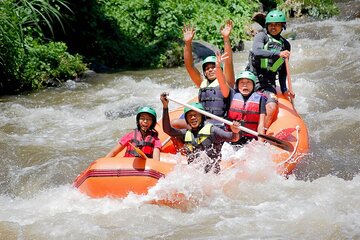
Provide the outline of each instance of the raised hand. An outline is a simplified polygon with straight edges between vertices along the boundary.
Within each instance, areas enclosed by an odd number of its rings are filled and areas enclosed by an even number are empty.
[[[196,32],[194,27],[193,26],[189,24],[190,25],[184,25],[183,30],[182,28],[183,34],[183,39],[185,43],[187,42],[191,42],[193,40],[195,33]]]
[[[217,57],[216,64],[222,65],[221,64],[222,62],[229,57],[229,56],[228,52],[225,52],[225,53],[221,55],[221,54],[220,52],[216,52],[216,59]]]
[[[161,93],[160,98],[160,99],[163,105],[163,108],[168,108],[168,106],[169,100],[167,99],[168,93],[165,92]]]
[[[231,32],[233,28],[233,24],[232,20],[227,20],[225,26],[224,25],[221,29],[221,34],[222,34],[224,38],[228,38],[229,37]]]

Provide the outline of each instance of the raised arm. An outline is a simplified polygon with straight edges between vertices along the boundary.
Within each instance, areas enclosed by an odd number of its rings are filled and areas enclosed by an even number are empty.
[[[216,77],[219,83],[220,89],[224,98],[227,98],[229,95],[230,91],[230,87],[227,82],[226,79],[226,78],[221,68],[221,62],[227,57],[228,53],[226,51],[222,56],[218,51],[216,54],[217,59],[216,64],[216,72],[215,70]]]
[[[223,62],[225,63],[224,72],[226,79],[228,82],[229,86],[234,87],[235,81],[235,76],[234,72],[233,59],[232,48],[230,38],[230,34],[233,28],[233,23],[231,20],[227,20],[225,26],[221,29],[221,33],[223,37],[224,43],[224,52],[228,52],[228,58]]]
[[[190,77],[197,87],[200,87],[202,80],[202,75],[194,65],[192,53],[192,41],[194,37],[195,33],[195,29],[193,26],[189,25],[184,25],[183,30],[183,38],[185,46],[184,47],[184,63],[187,71]]]
[[[169,100],[167,98],[167,93],[163,93],[160,95],[160,99],[163,105],[163,114],[162,119],[163,131],[171,137],[176,137],[181,138],[182,136],[183,135],[181,130],[173,128],[170,123],[170,118],[168,108],[168,104]]]

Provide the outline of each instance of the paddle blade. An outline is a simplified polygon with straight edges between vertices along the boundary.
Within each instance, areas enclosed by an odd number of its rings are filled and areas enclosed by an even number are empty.
[[[261,134],[259,134],[258,137],[260,137],[264,139],[271,144],[287,151],[292,152],[294,149],[293,145],[290,142],[279,139],[275,137]]]
[[[141,158],[146,159],[147,159],[147,157],[144,152],[140,149],[136,147],[131,143],[129,141],[129,143],[135,150],[139,155]]]

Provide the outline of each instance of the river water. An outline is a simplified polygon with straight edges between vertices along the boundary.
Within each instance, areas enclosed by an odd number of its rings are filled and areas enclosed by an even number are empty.
[[[5,96],[0,99],[0,146],[1,150],[0,195],[0,239],[360,239],[360,121],[360,19],[345,21],[333,19],[319,22],[290,23],[287,29],[297,32],[297,39],[291,40],[292,50],[290,66],[294,90],[296,94],[295,106],[309,128],[311,150],[288,180],[263,167],[269,158],[264,145],[257,150],[245,148],[235,153],[253,160],[255,168],[249,178],[238,181],[234,174],[229,172],[220,176],[205,175],[179,168],[150,192],[151,198],[162,192],[180,191],[195,199],[195,204],[184,210],[144,203],[150,196],[129,195],[126,199],[91,199],[77,191],[71,185],[76,176],[94,160],[105,155],[122,135],[135,127],[135,112],[139,106],[152,105],[161,117],[160,93],[167,90],[174,99],[185,101],[191,99],[197,93],[184,68],[124,72],[113,74],[100,74],[84,82],[70,82],[62,87],[18,96]],[[235,53],[235,67],[240,70],[245,66],[248,51]],[[225,154],[230,155],[231,149],[225,149]],[[170,109],[178,106],[170,103]],[[248,50],[251,43],[244,44]],[[260,171],[263,177],[256,177]]]

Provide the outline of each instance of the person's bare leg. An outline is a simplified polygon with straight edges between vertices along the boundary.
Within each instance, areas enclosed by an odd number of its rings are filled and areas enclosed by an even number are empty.
[[[272,123],[275,119],[275,115],[277,111],[278,105],[278,104],[274,102],[270,102],[266,104],[266,114],[265,119],[264,126],[266,129],[269,128]]]

